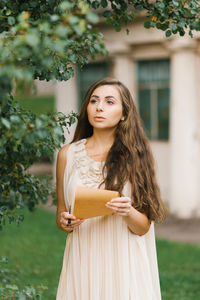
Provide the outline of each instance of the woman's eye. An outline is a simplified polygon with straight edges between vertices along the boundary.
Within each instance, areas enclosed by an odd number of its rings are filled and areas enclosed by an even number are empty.
[[[96,103],[98,101],[94,99],[92,99],[91,98],[90,103]]]
[[[107,100],[107,103],[109,104],[113,104],[115,103],[111,100]]]

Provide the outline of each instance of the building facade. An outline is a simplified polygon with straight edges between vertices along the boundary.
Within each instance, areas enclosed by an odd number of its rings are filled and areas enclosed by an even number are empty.
[[[176,35],[166,39],[164,32],[153,29],[144,29],[143,24],[144,19],[140,18],[130,27],[130,31],[127,36],[125,28],[119,33],[114,32],[114,29],[103,24],[101,30],[104,35],[106,47],[109,51],[109,56],[101,60],[92,62],[81,71],[77,70],[75,77],[64,83],[57,83],[56,87],[57,105],[57,110],[68,114],[72,110],[78,112],[82,100],[89,86],[95,81],[106,76],[115,77],[124,83],[131,92],[141,115],[147,136],[149,137],[156,162],[157,176],[163,200],[169,205],[171,213],[184,218],[200,216],[200,37],[196,35],[192,40],[189,36],[180,37]],[[67,136],[67,140],[70,141],[74,128],[71,129],[71,136]]]

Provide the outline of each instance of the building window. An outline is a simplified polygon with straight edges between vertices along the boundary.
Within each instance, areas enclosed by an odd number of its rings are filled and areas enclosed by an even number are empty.
[[[149,60],[147,61],[138,61],[137,66],[138,95],[139,112],[144,124],[145,131],[149,139],[154,140],[169,140],[169,118],[170,90],[169,86],[170,82],[170,65],[169,60]]]
[[[96,63],[91,63],[85,66],[80,70],[78,70],[77,75],[77,81],[79,96],[79,108],[90,86],[96,81],[104,77],[110,76],[109,75],[109,64],[106,62],[100,62]]]

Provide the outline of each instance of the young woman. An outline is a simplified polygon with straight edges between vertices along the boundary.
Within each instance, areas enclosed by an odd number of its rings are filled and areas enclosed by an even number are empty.
[[[115,79],[109,78],[104,78],[93,84],[88,91],[83,102],[75,134],[72,143],[61,148],[58,154],[57,163],[57,224],[59,228],[69,234],[67,238],[62,270],[57,293],[57,300],[161,300],[156,252],[154,230],[154,223],[165,220],[167,210],[160,198],[160,193],[155,174],[154,162],[149,143],[144,133],[136,107],[129,91],[122,83]],[[110,215],[97,217],[83,220],[78,219],[73,215],[74,193],[76,185],[119,191],[120,196],[108,202],[106,206],[114,212]]]

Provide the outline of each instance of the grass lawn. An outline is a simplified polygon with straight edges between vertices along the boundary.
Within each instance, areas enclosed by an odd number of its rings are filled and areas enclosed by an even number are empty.
[[[40,209],[36,209],[35,213],[25,212],[25,219],[18,228],[15,224],[7,225],[0,233],[0,256],[7,256],[9,263],[5,266],[12,270],[16,270],[18,281],[17,283],[19,287],[23,287],[28,284],[35,286],[39,286],[41,285],[48,286],[48,290],[44,291],[42,299],[47,300],[55,300],[56,291],[62,264],[64,250],[66,237],[67,235],[56,227],[55,220],[55,214],[51,212]]]
[[[168,241],[164,240],[157,240],[157,248],[159,269],[161,286],[162,296],[162,300],[195,300],[200,299],[200,246],[175,242]]]
[[[21,106],[25,109],[30,110],[37,115],[37,116],[41,114],[52,113],[55,111],[55,96],[53,95],[45,96],[47,95],[35,96],[30,95],[28,96],[17,96],[16,95],[15,100],[19,102]]]
[[[60,274],[65,243],[66,234],[57,229],[55,223],[55,214],[40,208],[33,213],[25,212],[25,220],[18,228],[14,225],[8,225],[0,233],[0,256],[4,256],[8,257],[9,261],[8,267],[17,271],[18,285],[22,287],[27,284],[36,285],[44,285],[48,286],[48,290],[44,291],[42,299],[47,300],[55,300],[56,291]],[[176,243],[163,240],[157,240],[157,248],[162,294],[162,300],[193,300],[200,299],[200,247],[193,245]]]

